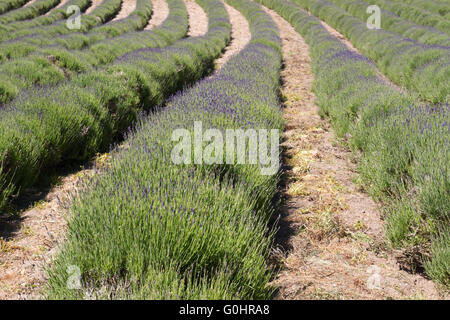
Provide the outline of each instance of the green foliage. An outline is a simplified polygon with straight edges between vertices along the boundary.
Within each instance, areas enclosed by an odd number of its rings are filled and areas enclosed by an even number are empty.
[[[10,10],[15,9],[23,5],[30,0],[11,0],[9,1],[4,1],[0,2],[0,14],[4,14],[6,12]]]
[[[374,0],[369,3],[358,0],[331,0],[331,2],[342,8],[354,16],[364,21],[370,16],[366,11],[369,5],[378,5],[381,10],[381,18],[380,20],[382,29],[391,31],[409,38],[414,39],[421,43],[435,45],[450,46],[450,24],[449,22],[445,28],[436,29],[420,19],[408,19],[414,22],[408,21],[392,12],[394,3],[386,0]],[[422,15],[424,13],[422,9]]]
[[[447,230],[442,230],[436,239],[433,239],[432,246],[432,260],[425,261],[425,267],[427,272],[432,278],[437,280],[447,287],[450,287],[450,249],[449,245],[450,241],[450,231],[447,224]]]
[[[448,250],[450,215],[450,149],[448,145],[450,138],[450,110],[448,104],[423,106],[414,95],[400,93],[378,77],[372,61],[361,55],[351,51],[341,42],[327,32],[318,19],[304,11],[292,3],[280,0],[257,0],[277,11],[290,22],[309,44],[315,76],[314,88],[321,114],[329,117],[339,137],[347,137],[350,145],[360,156],[359,169],[361,178],[372,196],[386,204],[386,221],[387,235],[392,244],[397,247],[422,246],[426,249],[431,239],[432,257],[424,266],[428,274],[438,281],[447,284],[449,259]],[[351,19],[346,22],[347,15],[322,1],[295,0],[295,2],[334,22],[345,30],[355,20]],[[408,61],[402,66],[387,64],[389,57],[380,56],[390,68],[397,68],[397,76],[408,66],[420,65],[433,57],[435,52],[431,50]],[[383,42],[371,48],[376,54]],[[360,36],[355,42],[363,46],[364,42]]]
[[[0,23],[3,24],[9,23],[15,21],[30,19],[35,17],[46,12],[56,6],[61,0],[36,0],[35,2],[25,7],[19,8],[8,12],[0,16]]]
[[[8,154],[2,174],[2,181],[7,181],[10,187],[0,190],[1,194],[22,189],[35,183],[42,171],[59,165],[65,161],[78,161],[85,160],[97,152],[106,150],[136,119],[139,112],[148,111],[160,104],[169,96],[189,83],[197,80],[210,71],[214,60],[229,40],[229,24],[225,26],[220,19],[210,21],[210,28],[214,28],[207,36],[182,40],[164,49],[149,48],[132,52],[116,61],[115,65],[103,70],[99,70],[73,76],[70,82],[55,87],[35,89],[25,93],[0,110],[0,153]],[[41,67],[28,73],[23,64],[15,65],[12,71],[20,69],[24,76],[44,81],[52,69],[51,81],[64,76],[60,70],[46,59],[42,59]],[[181,4],[186,12],[183,2],[175,0],[174,5]],[[4,81],[0,81],[0,86],[7,88]],[[174,19],[168,26],[172,26],[178,19]],[[19,81],[25,81],[23,76]]]
[[[140,0],[133,14],[119,22],[95,28],[85,35],[74,33],[70,36],[60,38],[74,47],[88,45],[85,50],[70,50],[58,45],[49,46],[41,49],[36,49],[36,47],[20,46],[20,42],[13,42],[3,54],[11,58],[25,54],[29,56],[4,62],[0,67],[0,74],[4,74],[6,79],[0,83],[0,90],[5,91],[0,96],[0,102],[9,102],[23,90],[38,85],[42,86],[55,84],[71,78],[78,73],[93,71],[95,67],[112,63],[115,59],[124,54],[141,48],[164,47],[185,36],[188,26],[188,19],[185,4],[180,0],[168,0],[170,15],[162,25],[152,30],[141,32],[127,32],[131,26],[133,31],[135,27],[142,28],[146,23],[151,11],[150,1]],[[125,34],[114,38],[108,39],[107,31],[103,27],[109,28],[114,25]],[[135,26],[133,15],[139,17],[140,22],[139,26]],[[94,44],[89,41],[94,38],[101,42]],[[9,49],[18,48],[10,53]]]
[[[414,40],[383,30],[371,30],[367,28],[366,21],[353,16],[330,1],[324,0],[294,0],[293,2],[322,19],[342,33],[364,54],[375,62],[381,71],[394,82],[420,95],[421,98],[432,103],[445,103],[450,98],[450,84],[447,80],[450,75],[450,57],[448,53],[448,48],[438,45],[425,45]]]
[[[178,165],[172,162],[171,154],[174,144],[171,139],[172,131],[178,128],[191,128],[195,121],[200,120],[207,126],[213,128],[265,128],[282,129],[282,119],[278,102],[279,70],[281,65],[280,42],[275,24],[255,3],[239,0],[230,0],[249,20],[253,38],[248,46],[223,66],[219,73],[174,96],[164,110],[142,117],[125,142],[127,147],[114,151],[108,168],[82,186],[80,194],[74,198],[67,242],[49,272],[48,297],[52,299],[119,299],[258,299],[269,298],[273,290],[267,287],[271,274],[267,264],[273,231],[267,230],[268,220],[272,213],[272,199],[277,189],[278,175],[263,176],[258,165]],[[175,51],[177,63],[190,61],[183,51],[194,51],[200,57],[206,57],[208,50],[214,49],[214,56],[218,55],[224,43],[211,48],[211,43],[219,43],[220,37],[195,50],[201,39],[186,40],[180,50]],[[222,31],[230,31],[223,5],[215,0],[200,0],[212,23],[220,23]],[[82,287],[76,291],[67,287],[67,266],[80,267]],[[195,59],[188,65],[198,69],[205,61]],[[210,33],[220,33],[218,29],[210,26]],[[145,62],[139,67],[146,76]]]

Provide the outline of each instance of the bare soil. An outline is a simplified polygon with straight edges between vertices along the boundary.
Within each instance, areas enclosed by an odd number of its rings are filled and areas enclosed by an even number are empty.
[[[216,69],[220,69],[231,57],[243,49],[251,39],[251,35],[248,23],[244,16],[237,10],[225,3],[224,4],[226,9],[229,15],[230,22],[232,27],[231,30],[231,40],[229,44],[226,48],[224,54],[220,58],[215,61]]]
[[[130,15],[130,13],[134,11],[136,8],[136,4],[137,4],[136,0],[123,0],[122,2],[121,9],[117,15],[116,15],[112,21],[114,21],[122,19]]]
[[[91,6],[87,8],[87,11],[86,9],[85,14],[90,14],[99,4],[103,2],[103,0],[91,0],[92,2]]]
[[[273,259],[282,269],[271,284],[279,287],[275,299],[434,299],[447,298],[436,287],[432,281],[419,274],[412,274],[401,270],[396,258],[397,254],[386,242],[381,208],[365,193],[357,183],[358,177],[356,164],[352,153],[336,140],[329,122],[319,116],[312,87],[314,76],[312,72],[308,46],[290,24],[273,11],[265,8],[277,24],[281,32],[284,66],[282,73],[282,94],[285,100],[283,111],[286,127],[283,135],[284,159],[285,168],[281,184],[283,204],[280,210],[280,229],[277,235],[277,246],[273,253]]]
[[[208,18],[206,14],[202,8],[193,0],[184,0],[188,12],[189,18],[189,25],[188,36],[192,37],[201,36],[205,35],[208,30]]]
[[[152,15],[149,22],[145,28],[145,30],[149,30],[160,25],[165,21],[169,14],[169,8],[167,2],[164,0],[152,0]]]
[[[58,9],[67,3],[70,0],[62,0],[59,4],[52,9],[50,10],[46,13],[45,14],[45,15],[49,15],[53,10]]]

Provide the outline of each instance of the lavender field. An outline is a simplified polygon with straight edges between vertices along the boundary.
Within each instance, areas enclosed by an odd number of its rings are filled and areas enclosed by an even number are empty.
[[[446,0],[289,0],[0,0],[0,299],[275,300],[450,299],[450,2]]]

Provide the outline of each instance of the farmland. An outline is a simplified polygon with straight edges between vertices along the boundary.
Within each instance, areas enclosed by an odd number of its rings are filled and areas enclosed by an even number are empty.
[[[234,299],[449,299],[450,279],[450,1],[281,0],[0,0],[0,299],[150,299],[161,300]],[[368,6],[379,8],[379,27],[368,27]]]

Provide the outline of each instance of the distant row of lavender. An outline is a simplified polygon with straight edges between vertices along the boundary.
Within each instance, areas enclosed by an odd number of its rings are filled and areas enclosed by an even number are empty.
[[[28,1],[31,1],[29,0],[13,0],[9,1],[1,1],[0,4],[0,14],[4,14],[4,13],[14,9],[18,8],[23,5]]]
[[[359,0],[330,0],[335,4],[360,19],[365,20],[370,16],[366,11],[370,4],[371,5],[376,4],[380,6],[381,22],[381,28],[404,36],[416,40],[421,43],[425,44],[445,46],[450,48],[450,21],[448,21],[446,27],[441,31],[431,26],[425,26],[416,24],[404,19],[392,12],[385,9],[388,2],[384,0],[380,1],[370,1],[370,2]]]
[[[182,0],[167,0],[170,14],[163,24],[151,30],[128,32],[124,29],[120,29],[123,34],[108,39],[105,32],[98,36],[97,27],[85,35],[76,33],[61,37],[55,40],[71,43],[78,36],[80,43],[79,48],[84,41],[89,44],[88,39],[96,39],[95,43],[82,50],[72,50],[56,44],[40,48],[35,45],[35,52],[26,57],[8,61],[0,65],[0,102],[5,103],[13,99],[24,90],[39,86],[48,86],[63,82],[70,79],[80,73],[91,72],[97,68],[113,62],[117,57],[131,51],[141,48],[164,47],[180,39],[186,35],[188,27],[188,17],[185,5]],[[146,24],[151,11],[150,1],[146,0],[139,0],[138,4],[143,5],[136,8],[134,16],[143,15]],[[117,25],[111,23],[98,28],[108,27],[114,30]],[[123,19],[123,23],[132,24],[133,20],[130,15],[130,20]]]
[[[281,64],[280,40],[276,26],[269,16],[255,3],[245,0],[226,0],[242,12],[249,22],[252,35],[250,43],[239,53],[229,60],[217,74],[172,97],[165,109],[142,119],[126,140],[127,147],[116,151],[107,169],[85,183],[79,196],[74,199],[67,243],[50,271],[48,294],[51,299],[263,299],[270,298],[273,289],[267,286],[271,273],[267,260],[271,246],[273,232],[266,228],[273,211],[271,201],[277,190],[278,176],[261,175],[259,166],[247,164],[211,165],[177,165],[172,162],[171,155],[174,146],[171,137],[175,129],[184,128],[193,133],[194,122],[201,121],[205,129],[251,128],[282,129],[282,120],[278,98],[279,72]],[[80,271],[80,286],[78,290],[67,289],[67,266],[77,266]]]
[[[70,81],[55,87],[37,89],[20,95],[13,103],[0,108],[0,208],[7,202],[11,194],[35,183],[41,174],[67,161],[74,161],[86,160],[97,152],[108,150],[110,144],[118,139],[143,110],[150,110],[161,103],[171,94],[202,77],[212,69],[214,60],[230,40],[230,25],[223,12],[224,8],[220,6],[216,8],[218,0],[200,1],[209,17],[209,31],[205,36],[183,39],[164,49],[154,48],[138,50],[132,54],[122,57],[106,68],[75,76]]]
[[[4,24],[16,21],[19,21],[33,18],[48,11],[58,5],[61,0],[36,0],[36,1],[25,7],[18,8],[14,10],[9,11],[1,15],[0,16],[0,24]]]
[[[151,14],[151,3],[148,1],[138,0],[136,9],[126,18],[108,23],[120,10],[122,1],[120,0],[105,0],[99,5],[89,14],[81,16],[80,29],[76,29],[72,30],[67,27],[67,20],[63,20],[57,21],[49,25],[39,26],[25,29],[12,33],[3,34],[0,46],[0,62],[26,56],[44,46],[60,45],[67,48],[80,49],[87,46],[92,43],[124,33],[138,30],[144,28]]]
[[[11,35],[16,31],[24,29],[29,29],[35,27],[47,25],[66,18],[71,15],[67,13],[67,7],[74,5],[80,8],[81,12],[84,12],[92,2],[89,0],[70,0],[60,7],[53,10],[46,15],[42,15],[33,19],[26,20],[22,21],[11,22],[7,24],[0,25],[0,39],[4,41],[4,36],[7,39],[11,39],[15,37],[15,35]],[[23,3],[23,0],[14,0],[17,2]],[[0,11],[4,5],[0,3]],[[14,1],[8,1],[8,3],[12,3]]]
[[[447,104],[432,107],[420,106],[419,101],[414,97],[402,94],[379,78],[373,62],[361,55],[351,51],[339,40],[326,31],[317,18],[310,15],[294,4],[284,0],[257,0],[278,12],[290,22],[309,44],[315,76],[314,88],[321,113],[329,117],[338,135],[348,137],[352,148],[362,154],[359,167],[364,186],[375,198],[387,203],[387,235],[394,246],[407,246],[419,245],[426,249],[431,240],[432,260],[423,261],[429,275],[445,284],[449,285],[450,260],[448,247],[450,236],[450,110]]]
[[[450,48],[437,45],[425,45],[386,30],[367,29],[366,22],[352,16],[341,8],[326,0],[296,0],[292,1],[325,21],[342,33],[364,54],[374,60],[381,72],[385,73],[392,81],[419,94],[421,98],[433,103],[444,103],[450,98],[450,82],[448,81],[450,72]]]
[[[383,3],[378,0],[374,0],[375,2],[383,5],[386,9],[391,11],[404,18],[421,25],[430,26],[442,31],[448,33],[450,28],[450,3],[445,1],[435,0],[396,0],[386,1]]]

